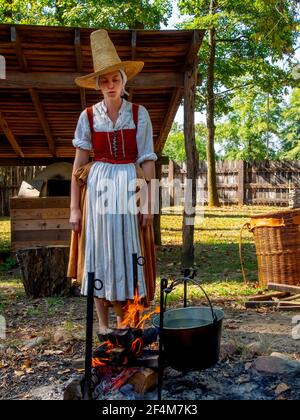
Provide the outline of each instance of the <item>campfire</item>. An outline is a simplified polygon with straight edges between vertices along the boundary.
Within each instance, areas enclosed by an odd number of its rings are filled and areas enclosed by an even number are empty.
[[[158,331],[156,328],[145,328],[145,323],[154,314],[159,312],[159,308],[153,311],[146,312],[144,306],[136,294],[133,301],[129,302],[124,309],[125,315],[121,328],[115,329],[106,334],[98,334],[100,345],[93,351],[92,366],[92,389],[94,398],[98,398],[102,395],[106,396],[110,393],[115,393],[126,384],[131,385],[127,387],[129,391],[143,394],[147,391],[156,386],[157,382],[158,356],[158,343],[157,345]]]
[[[210,368],[218,362],[219,356],[222,322],[224,314],[221,309],[213,308],[212,303],[200,284],[194,280],[196,272],[187,269],[183,271],[184,278],[172,279],[170,285],[167,278],[162,278],[160,284],[160,307],[151,312],[146,311],[137,294],[131,302],[124,308],[125,316],[121,327],[105,334],[97,334],[100,344],[93,352],[92,341],[94,273],[89,273],[89,288],[87,306],[87,323],[86,344],[85,375],[80,384],[84,399],[108,400],[113,399],[140,399],[144,398],[161,400],[164,370],[169,367],[179,371],[200,370]],[[205,295],[208,305],[204,306],[187,306],[187,282],[198,285]],[[182,308],[166,310],[167,296],[180,284],[184,285],[184,304]],[[145,329],[145,323],[151,318],[153,327]],[[156,397],[150,397],[148,392],[153,388]]]

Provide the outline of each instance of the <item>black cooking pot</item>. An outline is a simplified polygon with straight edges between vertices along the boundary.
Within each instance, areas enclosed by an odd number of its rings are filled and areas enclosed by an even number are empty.
[[[165,311],[163,315],[163,329],[160,328],[161,323],[160,314],[155,315],[152,319],[153,325],[160,330],[160,339],[162,340],[163,354],[163,362],[173,368],[178,370],[197,369],[201,370],[212,366],[218,362],[219,356],[221,337],[222,323],[224,316],[224,312],[220,309],[213,309],[210,303],[210,307],[200,307],[192,306],[169,310]]]

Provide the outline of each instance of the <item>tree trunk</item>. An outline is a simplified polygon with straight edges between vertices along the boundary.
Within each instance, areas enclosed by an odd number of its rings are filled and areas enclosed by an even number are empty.
[[[209,53],[207,69],[207,142],[206,146],[207,152],[207,162],[208,170],[207,174],[208,192],[208,206],[220,206],[217,189],[216,171],[215,164],[214,135],[215,135],[214,116],[214,68],[216,49],[215,32],[215,28],[211,28],[209,31]],[[210,7],[210,13],[215,14],[216,1],[215,0],[211,0]]]
[[[195,62],[189,70],[185,72],[184,87],[184,134],[187,163],[187,187],[185,193],[188,193],[190,200],[184,200],[183,228],[182,263],[183,268],[188,268],[192,266],[194,261],[194,226],[196,206],[197,196],[197,183],[199,163],[195,139],[195,127],[194,123],[195,101],[195,91],[197,79],[197,62]]]
[[[26,296],[34,298],[58,295],[65,295],[70,292],[71,280],[66,277],[69,253],[69,246],[61,246],[43,246],[20,249],[16,252],[17,259],[20,265]]]

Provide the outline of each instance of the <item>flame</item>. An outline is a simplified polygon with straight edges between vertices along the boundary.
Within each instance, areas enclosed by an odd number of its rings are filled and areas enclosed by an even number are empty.
[[[145,308],[138,295],[138,293],[136,290],[133,300],[129,301],[128,302],[123,309],[124,313],[124,317],[121,323],[118,327],[121,328],[135,328],[144,329],[145,322],[150,319],[151,316],[156,313],[159,313],[160,309],[159,306],[152,311],[143,314]],[[128,355],[124,359],[123,365],[127,365],[129,360],[128,356],[139,356],[142,350],[143,344],[142,338],[136,338],[132,343]],[[109,357],[103,357],[99,358],[93,358],[93,367],[103,366],[107,365],[109,361]],[[113,344],[108,340],[99,347],[106,346],[105,355],[109,355],[109,354],[115,347],[120,347],[119,343]]]
[[[103,358],[99,359],[97,358],[93,358],[92,361],[92,367],[94,368],[104,366],[105,366],[108,364],[105,362],[109,361],[109,358]]]
[[[143,342],[141,338],[138,338],[133,341],[133,342],[130,349],[130,353],[132,353],[137,356],[140,354],[143,346]]]
[[[110,360],[109,357],[103,357],[99,358],[93,358],[92,361],[92,366],[93,368],[101,366],[106,366],[108,361]],[[115,346],[109,341],[111,340],[106,340],[105,342],[101,344],[100,348],[105,346],[106,348],[105,352],[104,353],[108,355]]]
[[[145,308],[138,295],[138,291],[136,290],[133,301],[129,301],[124,308],[124,318],[121,323],[120,328],[139,328],[144,329],[144,325],[147,320],[155,313],[159,313],[160,309],[158,306],[154,311],[142,315],[145,310]]]

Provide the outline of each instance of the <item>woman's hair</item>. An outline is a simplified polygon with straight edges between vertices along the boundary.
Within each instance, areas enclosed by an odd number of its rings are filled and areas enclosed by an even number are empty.
[[[122,98],[125,94],[129,96],[129,93],[125,90],[125,86],[127,82],[127,76],[124,70],[123,69],[119,69],[119,74],[120,72],[122,83],[122,87],[121,96]],[[100,90],[100,87],[99,82],[100,76],[97,76],[96,79],[96,90]]]

